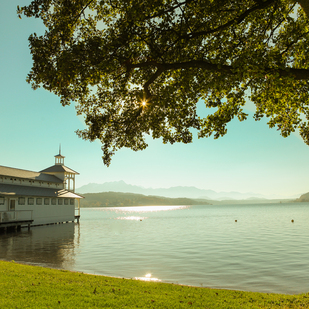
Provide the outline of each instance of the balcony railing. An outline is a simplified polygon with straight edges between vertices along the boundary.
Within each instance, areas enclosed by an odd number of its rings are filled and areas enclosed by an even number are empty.
[[[4,211],[0,212],[0,223],[21,222],[19,221],[29,221],[33,220],[33,211],[31,210],[17,210],[15,211]]]

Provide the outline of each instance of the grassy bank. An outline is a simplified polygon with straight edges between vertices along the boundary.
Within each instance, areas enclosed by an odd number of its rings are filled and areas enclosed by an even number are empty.
[[[309,294],[293,295],[271,294],[211,289],[184,286],[154,282],[146,282],[134,280],[113,278],[72,272],[19,264],[12,262],[0,261],[0,308],[217,308],[309,308]]]

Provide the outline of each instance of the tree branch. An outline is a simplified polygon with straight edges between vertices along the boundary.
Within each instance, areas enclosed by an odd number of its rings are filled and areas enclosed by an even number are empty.
[[[278,73],[280,77],[292,77],[296,80],[309,80],[309,70],[307,69],[298,69],[292,68],[282,69],[278,69],[266,68],[266,72],[270,72],[271,74],[276,73]]]
[[[253,12],[259,10],[264,9],[277,1],[278,0],[267,0],[267,1],[259,3],[246,11],[239,16],[220,26],[216,28],[209,30],[192,33],[188,36],[191,38],[194,38],[198,36],[205,35],[213,34],[213,33],[221,31],[226,29],[234,24],[238,24],[242,22],[247,16]]]
[[[220,26],[213,29],[203,31],[191,32],[190,33],[185,35],[181,35],[176,39],[172,45],[173,47],[178,42],[183,39],[190,39],[195,38],[200,36],[204,36],[218,32],[226,29],[235,24],[239,24],[240,23],[250,14],[255,11],[264,9],[274,3],[278,1],[276,0],[268,0],[264,2],[260,0],[261,1],[255,1],[257,5],[255,5],[243,13],[239,16],[237,16],[233,19],[226,23]]]
[[[161,69],[161,74],[163,71],[172,70],[182,69],[197,68],[202,68],[207,70],[221,72],[225,72],[230,74],[234,73],[232,71],[232,67],[227,65],[221,65],[215,64],[202,60],[194,60],[190,61],[177,63],[159,63],[155,61],[149,61],[141,63],[135,64],[130,64],[129,67],[132,68],[141,68],[150,67],[152,66]]]
[[[152,77],[145,83],[143,87],[146,95],[146,99],[150,99],[151,95],[150,91],[149,90],[149,86],[160,76],[163,71],[163,69],[162,68],[158,68],[154,75],[152,75]]]
[[[144,85],[144,89],[147,98],[151,98],[151,94],[149,90],[149,86],[165,71],[183,69],[197,68],[209,71],[218,73],[222,73],[231,75],[236,74],[234,71],[235,67],[228,65],[223,65],[215,64],[202,60],[194,60],[190,61],[177,63],[159,63],[154,61],[150,61],[137,64],[131,64],[126,68],[131,69],[151,67],[155,67],[158,69]],[[265,74],[277,74],[281,77],[292,77],[296,80],[309,80],[309,69],[302,69],[288,68],[284,69],[276,68],[270,68],[266,67],[264,70]]]
[[[75,19],[75,23],[78,19],[78,17],[79,19],[81,15],[85,13],[84,12],[88,6],[89,6],[92,1],[93,3],[93,0],[90,0],[82,9],[78,15],[76,15]]]
[[[162,10],[159,12],[150,16],[148,16],[143,20],[147,20],[160,17],[160,16],[165,15],[170,12],[171,12],[185,4],[192,2],[192,0],[186,0],[182,2],[181,2],[174,6],[173,6],[170,8],[166,10]]]

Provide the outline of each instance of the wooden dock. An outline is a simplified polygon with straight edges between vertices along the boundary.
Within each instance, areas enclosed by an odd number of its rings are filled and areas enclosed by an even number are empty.
[[[18,221],[14,221],[0,222],[0,230],[5,230],[3,231],[12,230],[17,230],[21,229],[22,226],[27,226],[29,231],[31,225],[34,220],[22,220]]]

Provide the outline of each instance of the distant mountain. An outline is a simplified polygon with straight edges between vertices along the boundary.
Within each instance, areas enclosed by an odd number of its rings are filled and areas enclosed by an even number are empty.
[[[170,205],[196,205],[201,204],[205,205],[210,204],[203,200],[201,201],[196,201],[192,199],[184,198],[170,198],[155,196],[147,196],[140,194],[127,193],[115,192],[103,192],[101,193],[87,193],[82,195],[86,198],[81,200],[81,207],[103,207],[126,206],[147,206]]]
[[[167,188],[146,188],[138,186],[127,184],[123,181],[117,181],[115,182],[108,182],[101,184],[94,183],[90,183],[81,187],[75,191],[82,194],[89,193],[94,193],[107,192],[111,191],[116,192],[131,193],[147,195],[166,197],[171,198],[188,198],[195,199],[218,200],[242,200],[251,198],[260,199],[266,198],[264,195],[252,193],[226,192],[217,192],[210,190],[201,189],[191,186],[179,186]]]
[[[297,202],[309,202],[309,192],[307,193],[306,193],[302,195],[294,201]]]

